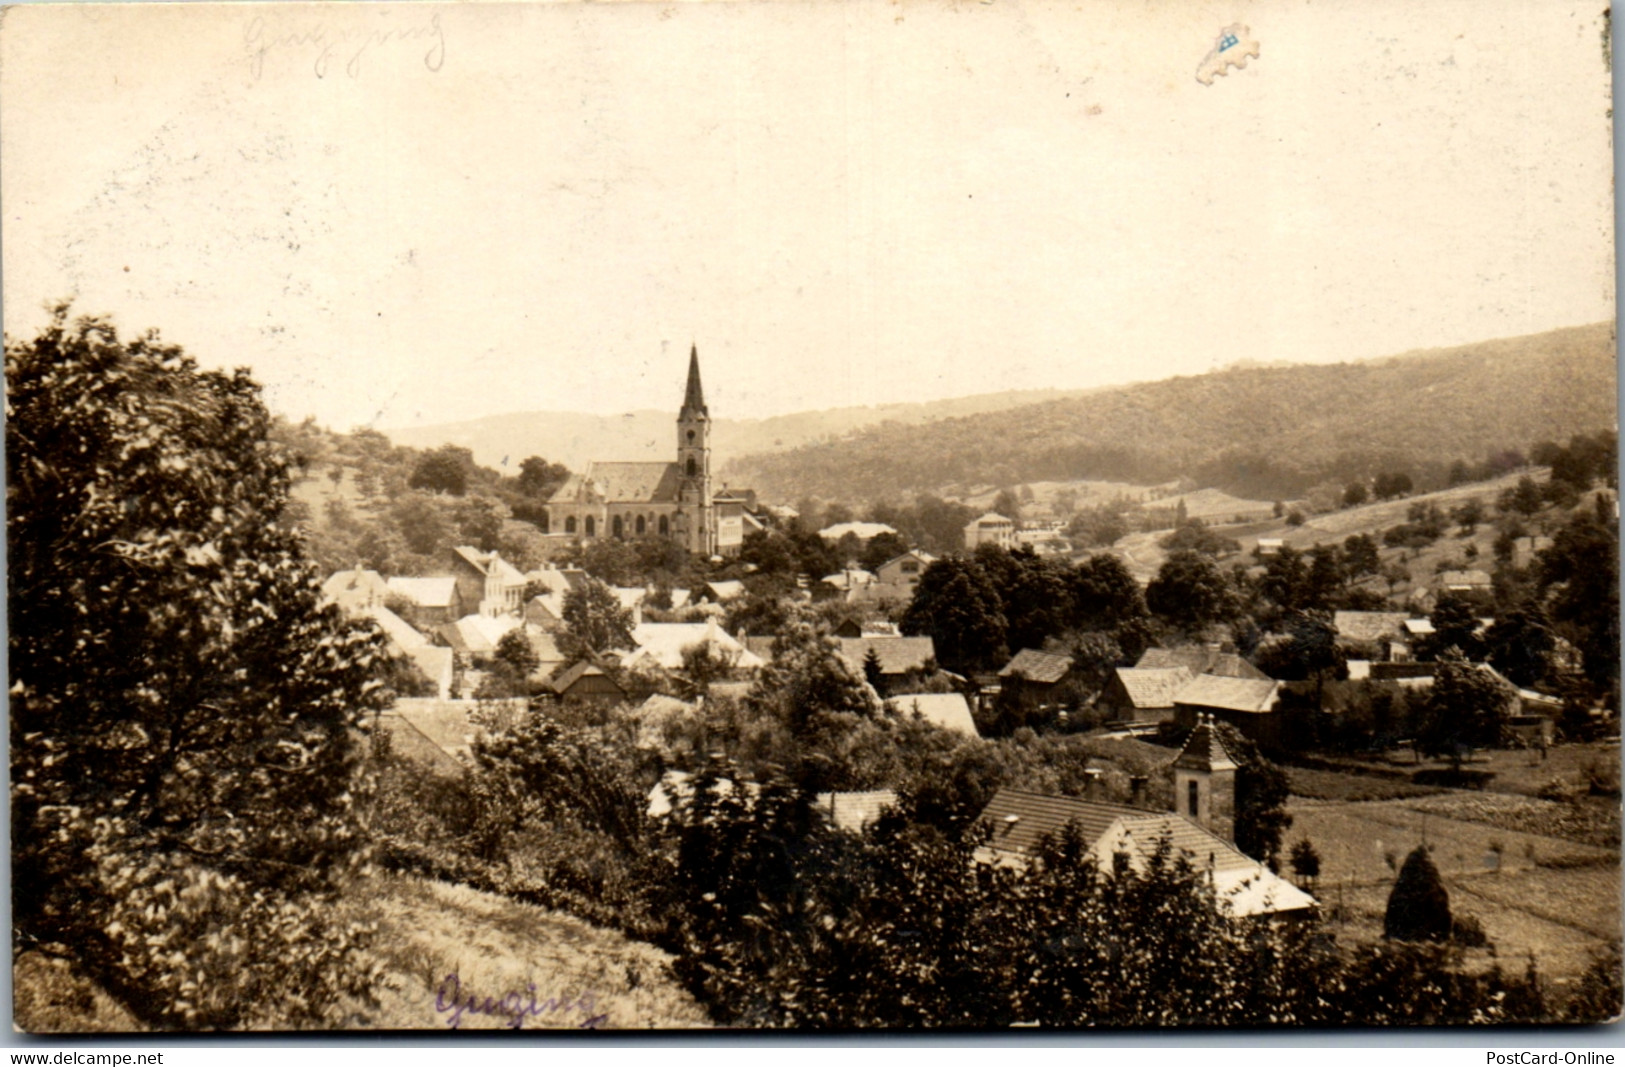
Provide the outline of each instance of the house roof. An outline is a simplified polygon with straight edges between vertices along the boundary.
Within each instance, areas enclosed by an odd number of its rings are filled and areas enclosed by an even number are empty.
[[[447,679],[453,664],[453,649],[426,644],[406,651],[410,657],[426,677],[438,685],[443,679]]]
[[[461,776],[467,770],[460,760],[425,734],[413,721],[393,712],[387,712],[379,716],[377,727],[391,739],[392,753],[422,766],[441,776]]]
[[[694,792],[693,775],[684,771],[668,770],[651,789],[648,795],[647,815],[656,818],[670,814],[675,808],[685,805],[691,800]],[[741,786],[726,778],[718,778],[715,783],[716,792],[723,795],[729,795],[742,788],[747,795],[753,798],[759,794],[760,786],[753,782],[746,782]]]
[[[933,639],[928,636],[909,637],[876,637],[838,638],[841,654],[861,672],[871,648],[878,654],[882,675],[898,675],[914,670],[923,670],[928,662],[936,659]]]
[[[613,682],[607,672],[589,660],[580,660],[548,684],[556,694],[563,695],[581,679],[589,677],[604,677]]]
[[[1339,637],[1362,642],[1377,642],[1401,637],[1405,631],[1405,624],[1409,617],[1407,613],[1401,612],[1335,611],[1333,621]]]
[[[844,571],[822,577],[821,581],[838,589],[847,590],[864,587],[872,584],[877,580],[875,575],[869,571],[858,568],[851,568]]]
[[[994,512],[988,512],[966,525],[970,527],[981,527],[1003,525],[1014,527],[1013,520]]]
[[[1242,657],[1203,646],[1193,645],[1173,649],[1147,648],[1135,666],[1142,669],[1184,667],[1194,676],[1205,674],[1233,678],[1267,679],[1267,675]]]
[[[993,838],[978,854],[983,859],[1025,859],[1033,854],[1041,836],[1058,834],[1068,823],[1075,823],[1090,846],[1091,859],[1109,870],[1111,857],[1122,851],[1137,867],[1151,860],[1165,838],[1175,853],[1185,855],[1195,868],[1209,872],[1217,895],[1233,915],[1249,915],[1294,910],[1315,906],[1313,898],[1272,873],[1230,844],[1182,816],[1075,798],[1044,795],[1005,789],[999,791],[980,817],[993,828]]]
[[[1253,713],[1263,713],[1272,711],[1280,684],[1269,679],[1233,678],[1210,675],[1200,675],[1187,684],[1175,697],[1175,704]]]
[[[915,694],[901,694],[890,697],[887,702],[896,709],[899,714],[907,716],[917,713],[928,722],[941,728],[974,738],[980,737],[970,707],[964,696],[957,693],[919,693]]]
[[[739,580],[720,580],[706,583],[704,587],[712,599],[719,602],[730,601],[744,595],[746,590],[743,582]],[[674,590],[673,605],[677,607]]]
[[[936,561],[936,557],[929,553],[918,549],[912,549],[885,562],[878,567],[876,571],[881,571],[908,560],[912,559],[923,565],[928,566]]]
[[[376,605],[366,610],[366,614],[375,621],[391,642],[403,652],[410,652],[414,649],[430,645],[429,639],[411,626],[396,613],[381,605]]]
[[[1407,619],[1402,625],[1407,632],[1412,635],[1423,635],[1432,634],[1436,631],[1430,619]]]
[[[720,627],[712,619],[701,623],[643,623],[633,627],[631,635],[636,648],[634,655],[627,660],[628,665],[646,656],[663,669],[675,670],[683,667],[683,650],[698,645],[707,645],[717,652],[735,657],[733,666],[742,669],[760,668],[764,662]]]
[[[607,503],[677,503],[681,476],[677,464],[670,462],[656,462],[593,461],[583,474],[571,476],[550,498],[549,503],[576,503],[599,499]]]
[[[377,571],[360,568],[335,572],[323,583],[322,592],[327,598],[344,607],[348,608],[369,602],[383,599],[388,590],[388,583]]]
[[[1072,668],[1073,662],[1070,657],[1046,653],[1030,649],[1023,649],[999,671],[999,678],[1012,678],[1019,674],[1024,680],[1041,684],[1054,684],[1062,680]]]
[[[757,656],[765,663],[772,661],[772,647],[777,638],[771,635],[748,635],[743,638],[743,643],[749,652]]]
[[[508,632],[523,624],[519,618],[512,616],[495,617],[482,615],[469,615],[450,623],[442,625],[438,631],[450,647],[457,651],[474,655],[484,655],[495,651],[498,643]]]
[[[866,826],[876,821],[883,809],[896,804],[897,794],[891,790],[860,792],[838,792],[817,794],[815,800],[816,809],[839,829],[858,833]]]
[[[476,729],[469,719],[468,712],[475,704],[471,701],[443,700],[433,698],[397,698],[393,713],[408,721],[439,747],[455,756],[467,753]]]
[[[838,540],[848,533],[852,533],[862,540],[868,540],[883,533],[896,533],[895,528],[885,523],[857,522],[836,523],[819,531],[819,536],[829,540]]]
[[[1184,666],[1163,668],[1118,668],[1115,673],[1132,706],[1139,709],[1173,708],[1175,695],[1193,679],[1190,671]]]
[[[452,577],[406,577],[396,576],[388,580],[388,591],[401,595],[419,607],[430,608],[445,608],[451,606],[456,591],[456,579]]]
[[[1469,570],[1448,570],[1439,574],[1436,585],[1445,589],[1457,589],[1490,588],[1493,583],[1490,575],[1482,570],[1473,569]]]

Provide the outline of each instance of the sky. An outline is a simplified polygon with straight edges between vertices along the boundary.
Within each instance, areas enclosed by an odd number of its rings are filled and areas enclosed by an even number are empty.
[[[1240,360],[1318,362],[1368,358],[1613,318],[1612,160],[1602,1],[1409,0],[1158,2],[1154,0],[753,0],[749,2],[329,5],[75,5],[10,7],[0,25],[0,224],[5,333],[32,337],[55,299],[113,317],[126,334],[153,327],[210,366],[250,366],[275,411],[342,429],[432,424],[533,409],[611,413],[678,404],[690,344],[698,344],[712,416],[735,418],[1033,388],[1080,388],[1202,372]],[[1259,55],[1202,85],[1196,70],[1231,24]]]

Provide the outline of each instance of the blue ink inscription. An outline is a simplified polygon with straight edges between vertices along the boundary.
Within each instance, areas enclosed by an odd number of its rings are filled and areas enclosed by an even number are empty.
[[[509,991],[498,997],[477,997],[474,993],[464,993],[458,973],[452,972],[442,981],[436,993],[435,1010],[445,1016],[449,1028],[458,1030],[465,1014],[469,1016],[487,1015],[502,1018],[506,1027],[515,1030],[521,1029],[525,1019],[548,1015],[576,1014],[581,1016],[578,1029],[599,1029],[607,1019],[607,1014],[596,1012],[596,994],[586,990],[577,997],[550,997],[538,1000],[536,984],[530,983],[525,994]]]

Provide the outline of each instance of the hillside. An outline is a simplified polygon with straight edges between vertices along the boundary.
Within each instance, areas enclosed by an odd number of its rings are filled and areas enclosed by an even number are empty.
[[[960,485],[1011,485],[1042,480],[1109,479],[1149,485],[1181,476],[1243,496],[1267,499],[1294,496],[1315,484],[1369,475],[1383,469],[1410,469],[1420,485],[1439,480],[1450,462],[1617,425],[1616,372],[1612,323],[1605,323],[1356,363],[1231,368],[1199,376],[1181,377],[912,426],[880,425],[857,431],[840,440],[734,459],[722,469],[728,480],[782,500],[812,496],[856,502]]]
[[[674,395],[672,410],[640,410],[614,416],[565,412],[533,412],[498,415],[463,422],[386,430],[393,443],[428,449],[449,443],[472,449],[478,464],[508,470],[525,457],[539,455],[579,471],[590,460],[668,458],[673,446],[673,421],[679,396]],[[1003,392],[932,402],[839,408],[758,419],[718,419],[713,425],[713,447],[718,455],[731,456],[766,453],[827,440],[885,422],[909,427],[936,420],[977,415],[1042,402],[1086,395],[1090,391],[1029,390]]]

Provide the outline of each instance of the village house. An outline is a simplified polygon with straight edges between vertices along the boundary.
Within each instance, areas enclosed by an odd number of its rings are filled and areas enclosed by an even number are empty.
[[[626,700],[626,692],[606,670],[590,660],[580,660],[547,683],[546,689],[560,702],[609,705]]]
[[[621,659],[621,667],[635,669],[647,666],[670,671],[682,670],[684,663],[684,654],[686,650],[705,648],[731,671],[755,671],[763,665],[763,660],[726,632],[713,618],[704,622],[690,623],[641,623],[633,627],[631,636],[634,648]]]
[[[936,557],[922,550],[912,549],[880,565],[875,572],[876,580],[881,584],[907,590],[910,597],[924,570],[936,561]]]
[[[461,597],[456,579],[452,577],[411,577],[395,576],[388,580],[388,592],[401,603],[403,616],[419,631],[428,631],[462,617],[475,605],[469,605]]]
[[[527,581],[525,575],[501,558],[498,552],[483,552],[466,544],[449,550],[450,575],[456,582],[460,604],[472,606],[472,611],[485,616],[512,614],[520,612]]]
[[[549,499],[541,520],[545,533],[585,541],[608,537],[620,540],[649,537],[671,540],[699,557],[738,555],[746,528],[746,507],[752,496],[748,491],[715,491],[712,484],[710,435],[712,427],[703,394],[696,347],[691,349],[685,396],[677,417],[677,449],[675,462],[590,462],[584,472],[572,475]]]
[[[971,551],[983,544],[992,544],[1008,550],[1015,546],[1015,525],[1012,520],[996,513],[989,512],[967,524],[963,529],[964,546],[967,551]]]
[[[1062,687],[1071,677],[1073,661],[1069,656],[1052,654],[1030,649],[1022,649],[998,673],[1001,691],[1013,693],[1025,702],[1035,704],[1049,703],[1058,700]]]
[[[1096,700],[1096,708],[1109,713],[1113,720],[1126,723],[1152,723],[1170,721],[1175,717],[1175,696],[1191,682],[1193,676],[1186,666],[1160,668],[1116,668]]]
[[[1172,649],[1160,648],[1147,648],[1136,664],[1136,668],[1147,669],[1186,668],[1193,677],[1206,674],[1222,677],[1259,679],[1267,680],[1268,676],[1244,658],[1232,652],[1226,652],[1215,646],[1192,645]]]
[[[840,655],[862,675],[870,653],[874,652],[878,659],[881,677],[880,694],[883,698],[899,689],[910,677],[932,673],[936,666],[934,642],[930,636],[913,636],[909,637],[874,637],[838,638]]]
[[[1145,870],[1163,841],[1209,879],[1221,908],[1236,917],[1300,915],[1317,906],[1315,899],[1238,850],[1231,841],[1236,764],[1207,718],[1200,721],[1174,764],[1176,813],[1153,813],[1140,808],[1092,800],[1000,789],[979,818],[993,835],[975,854],[980,862],[1020,866],[1030,863],[1043,839],[1057,837],[1071,824],[1089,844],[1084,860],[1108,875],[1121,854],[1135,871]]]
[[[1229,722],[1251,740],[1268,749],[1279,748],[1281,740],[1281,717],[1275,712],[1281,684],[1268,678],[1241,678],[1204,674],[1196,677],[1175,696],[1175,721],[1183,727],[1194,728],[1205,717]]]
[[[1409,617],[1407,612],[1339,611],[1334,612],[1333,624],[1337,633],[1336,644],[1346,652],[1360,654],[1363,658],[1383,661],[1410,659],[1410,634],[1406,627]]]
[[[896,806],[898,796],[893,790],[878,790],[855,792],[830,792],[817,794],[814,799],[814,810],[834,828],[856,834],[876,822],[885,809]]]
[[[358,566],[354,570],[337,571],[323,583],[322,592],[325,599],[352,615],[360,614],[375,606],[382,606],[389,595],[388,583],[378,572]]]

